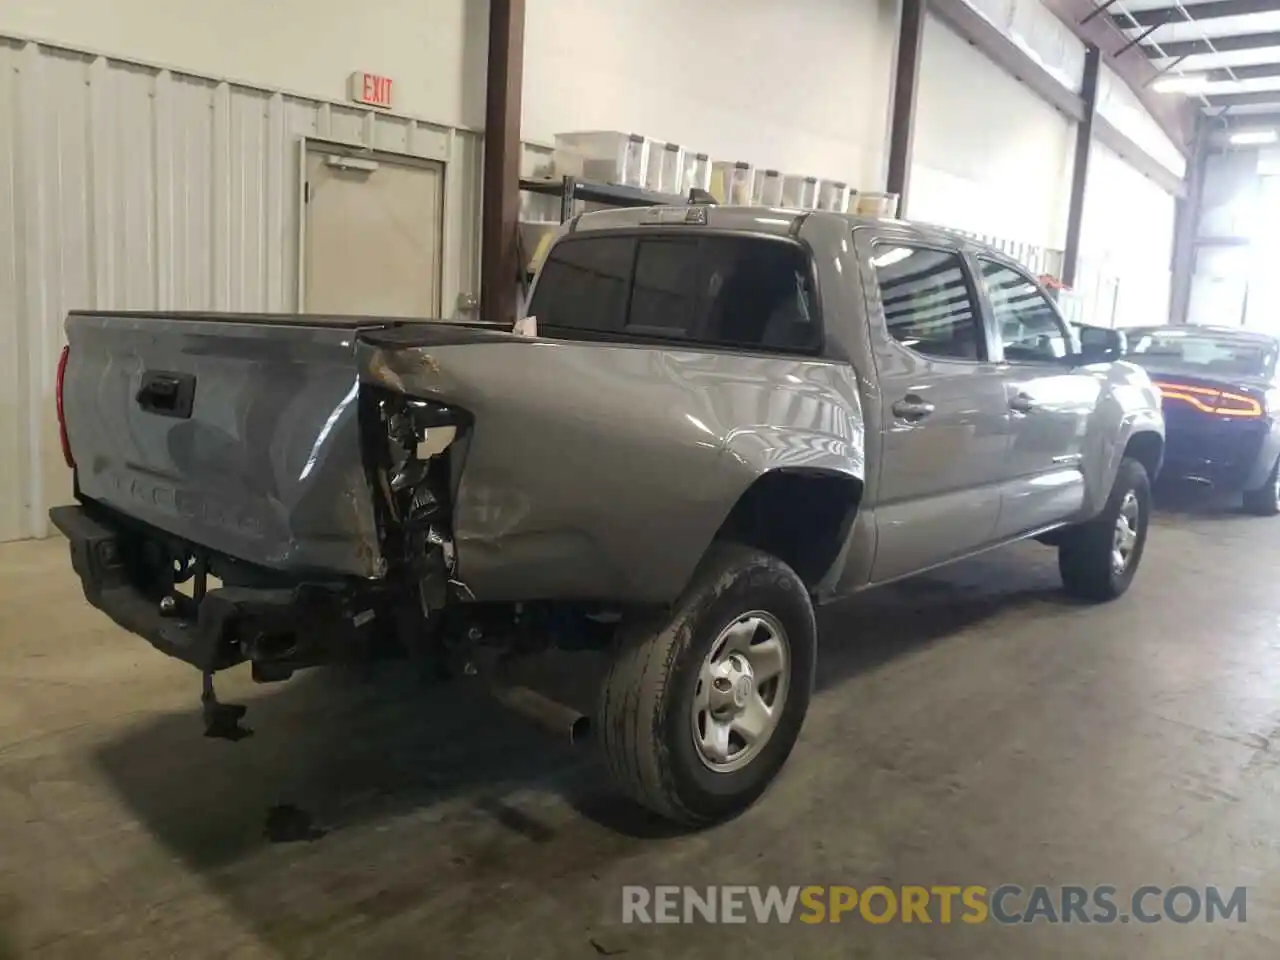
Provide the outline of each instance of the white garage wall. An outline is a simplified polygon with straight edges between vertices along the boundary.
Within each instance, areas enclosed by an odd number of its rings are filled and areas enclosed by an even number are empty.
[[[725,160],[742,160],[790,172],[845,179],[863,189],[882,189],[891,76],[896,36],[896,5],[890,0],[802,0],[801,6],[767,0],[528,0],[527,12],[522,137],[549,142],[556,132],[601,129],[624,130],[675,142]]]
[[[62,342],[62,319],[70,309],[290,311],[297,308],[301,143],[311,137],[443,161],[445,174],[442,300],[448,312],[460,292],[477,291],[481,139],[475,133],[0,37],[0,541],[47,534],[46,506],[67,500],[71,482],[59,448],[53,399],[55,362]]]
[[[1089,305],[1089,311],[1079,319],[1111,325],[1124,326],[1168,323],[1170,271],[1177,200],[1128,164],[1124,159],[1106,148],[1096,144],[1091,153],[1081,233],[1080,269],[1075,290]]]
[[[393,77],[396,111],[455,126],[483,127],[488,0],[155,0],[0,0],[0,33],[39,39],[120,57],[165,65],[195,73],[336,101],[347,100],[346,79],[352,71],[369,71]]]
[[[1063,247],[1073,161],[1075,125],[943,24],[931,16],[926,20],[918,92],[914,150],[907,215],[911,218],[1051,248]]]

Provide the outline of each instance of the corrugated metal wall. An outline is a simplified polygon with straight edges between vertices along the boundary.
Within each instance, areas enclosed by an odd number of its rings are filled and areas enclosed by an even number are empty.
[[[46,508],[70,497],[70,479],[58,443],[52,388],[64,317],[70,309],[289,311],[297,308],[302,143],[306,137],[445,162],[442,303],[450,314],[460,294],[478,292],[481,136],[477,133],[0,37],[0,541],[48,535]]]

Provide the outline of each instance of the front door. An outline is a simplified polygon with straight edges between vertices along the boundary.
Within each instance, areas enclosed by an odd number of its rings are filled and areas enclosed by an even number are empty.
[[[882,235],[868,254],[877,282],[867,284],[871,332],[881,392],[881,450],[876,502],[877,547],[871,575],[875,583],[895,579],[979,549],[991,541],[997,520],[1010,417],[1002,371],[991,359],[981,309],[967,264],[957,251]]]
[[[977,267],[1004,359],[1003,371],[1012,427],[1012,439],[1008,459],[1008,477],[1004,489],[997,532],[1001,538],[1016,536],[1072,518],[1083,508],[1085,487],[1082,464],[1089,417],[1096,408],[1103,382],[1086,367],[1071,367],[1064,360],[1070,351],[1069,332],[1053,304],[1030,277],[1008,265],[978,257]]]

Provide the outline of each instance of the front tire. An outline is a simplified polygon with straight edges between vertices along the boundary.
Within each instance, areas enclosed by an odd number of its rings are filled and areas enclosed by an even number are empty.
[[[806,586],[788,565],[767,553],[731,543],[716,543],[669,614],[656,621],[623,624],[599,696],[595,721],[608,770],[621,789],[642,805],[670,819],[692,826],[729,819],[749,807],[765,790],[789,757],[806,714],[813,686],[816,657],[816,625]]]
[[[1133,579],[1145,548],[1151,505],[1150,481],[1142,464],[1133,458],[1122,459],[1112,491],[1104,508],[1097,517],[1066,532],[1059,548],[1059,568],[1066,591],[1075,597],[1092,602],[1104,602],[1117,598],[1127,590]]]
[[[1258,516],[1274,516],[1280,513],[1280,457],[1272,468],[1266,481],[1257,489],[1245,491],[1243,495],[1243,506],[1248,513]]]

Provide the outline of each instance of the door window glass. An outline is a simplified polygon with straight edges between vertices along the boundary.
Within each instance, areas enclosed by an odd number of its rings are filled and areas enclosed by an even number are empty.
[[[1067,355],[1069,344],[1066,331],[1054,307],[1033,281],[1015,270],[983,259],[980,263],[983,286],[992,306],[993,316],[1004,350],[1005,359],[1012,361],[1052,361]]]
[[[876,244],[871,263],[875,269],[887,327],[895,340],[921,354],[947,359],[978,360],[985,357],[985,345],[979,316],[962,259],[957,253],[906,245]]]

